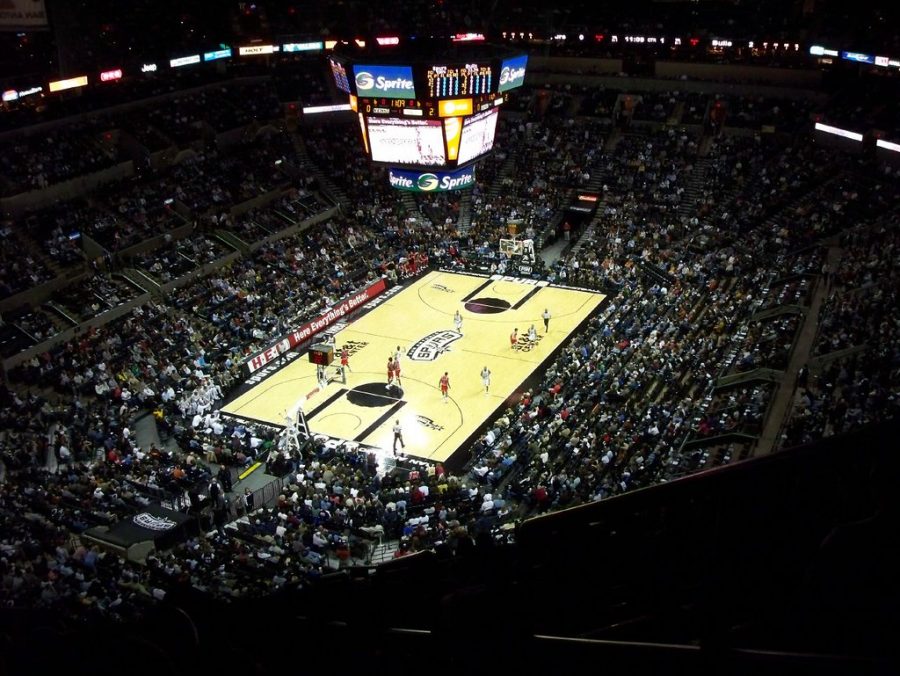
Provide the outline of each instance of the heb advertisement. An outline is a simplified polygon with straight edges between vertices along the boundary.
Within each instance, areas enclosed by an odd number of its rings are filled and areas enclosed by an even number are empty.
[[[379,279],[364,289],[331,308],[317,318],[310,321],[295,330],[267,349],[252,357],[245,363],[250,374],[258,370],[284,353],[302,344],[351,312],[359,308],[384,291],[386,287],[385,280]]]
[[[48,23],[44,0],[0,0],[0,31],[9,30],[30,29],[46,27]]]
[[[416,99],[414,88],[412,68],[407,66],[360,65],[354,65],[353,70],[358,97],[368,97],[373,98],[380,97],[410,99]]]
[[[475,184],[474,171],[474,166],[450,172],[422,172],[405,170],[393,168],[389,169],[389,178],[391,187],[401,190],[420,192],[440,192],[458,190],[471,187]]]
[[[502,61],[498,92],[502,93],[511,89],[523,86],[525,77],[527,61],[527,55],[524,55]]]

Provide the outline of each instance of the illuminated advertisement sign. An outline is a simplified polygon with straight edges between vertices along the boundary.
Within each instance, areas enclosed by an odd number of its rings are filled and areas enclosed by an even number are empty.
[[[156,72],[157,70],[157,65],[154,63],[147,64],[143,64],[141,68],[141,73]]]
[[[460,42],[481,41],[485,41],[485,36],[480,33],[457,33],[451,38],[453,42]]]
[[[258,55],[267,55],[279,51],[278,47],[274,45],[254,45],[250,46],[239,47],[239,56]]]
[[[393,36],[389,36],[385,37],[376,37],[376,41],[378,45],[383,46],[387,46],[398,45],[400,41],[399,37]]]
[[[200,63],[201,58],[199,54],[173,59],[170,60],[170,67],[174,68],[194,64]]]
[[[251,374],[275,359],[280,355],[306,342],[318,333],[324,330],[385,291],[386,285],[384,279],[379,279],[372,284],[331,308],[317,318],[301,326],[267,349],[250,358],[246,363],[247,369]]]
[[[232,55],[232,50],[229,48],[203,53],[203,61],[206,62],[212,61],[220,59],[230,58]]]
[[[814,45],[810,47],[809,52],[811,55],[820,56],[839,56],[839,52],[836,50],[827,49],[822,46],[818,45]]]
[[[522,56],[502,61],[498,91],[501,93],[523,85],[525,76],[527,61],[527,54]]]
[[[348,103],[346,104],[340,104],[304,107],[301,111],[305,114],[313,114],[343,111],[350,111],[352,106]]]
[[[53,82],[49,82],[49,92],[55,92],[86,86],[88,82],[87,75]]]
[[[900,144],[888,141],[881,139],[876,139],[876,146],[883,149],[892,151],[900,153]]]
[[[841,51],[841,58],[852,61],[863,63],[874,64],[875,60],[873,56],[861,53],[845,51]]]
[[[48,26],[48,20],[44,0],[0,0],[0,30],[4,31],[21,30],[28,30]]]
[[[17,100],[43,91],[43,87],[39,86],[35,86],[24,90],[7,90],[2,93],[2,101],[9,102]]]
[[[103,82],[114,81],[122,78],[123,74],[122,69],[111,69],[113,70],[104,71],[100,73],[100,80]]]
[[[493,147],[499,112],[496,108],[486,112],[480,113],[466,120],[463,127],[459,150],[458,159],[459,164],[464,164],[490,151]]]
[[[388,118],[369,118],[368,123],[368,137],[373,161],[386,163],[431,166],[443,166],[446,162],[444,145],[443,126],[440,120],[423,120]]]
[[[346,70],[343,64],[330,58],[329,63],[336,86],[339,90],[349,94],[351,93],[349,81]]]
[[[292,43],[287,43],[282,45],[282,52],[288,52],[320,51],[324,49],[324,43],[320,41],[318,42]]]
[[[855,141],[862,141],[863,137],[863,134],[842,129],[820,123],[815,123],[815,129],[822,132],[843,137]]]
[[[465,99],[456,99],[442,100],[438,102],[438,113],[440,117],[449,117],[471,115],[473,111],[473,103],[470,97]]]
[[[354,65],[353,70],[358,97],[383,97],[392,98],[415,99],[412,68],[408,66],[392,66]]]
[[[475,183],[474,166],[450,172],[421,172],[390,168],[389,173],[389,179],[391,187],[401,190],[417,192],[443,192],[463,189],[472,187]]]

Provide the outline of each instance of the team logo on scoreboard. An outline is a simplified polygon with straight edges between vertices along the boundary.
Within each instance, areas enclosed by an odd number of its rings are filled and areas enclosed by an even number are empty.
[[[432,173],[424,173],[419,176],[416,182],[418,188],[423,191],[431,191],[438,187],[439,183],[438,177]]]
[[[364,71],[357,73],[355,77],[357,86],[360,89],[367,90],[373,88],[375,82],[373,76],[367,72]]]
[[[408,350],[407,355],[411,361],[434,361],[443,353],[449,351],[451,344],[464,336],[460,333],[453,330],[435,331],[417,342]]]

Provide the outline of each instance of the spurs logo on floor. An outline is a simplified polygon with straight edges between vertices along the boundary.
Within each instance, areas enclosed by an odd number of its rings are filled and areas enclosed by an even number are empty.
[[[437,431],[443,431],[444,427],[428,417],[423,415],[417,415],[416,418],[419,423],[424,426],[432,430]]]
[[[451,289],[443,285],[439,284],[433,284],[431,288],[448,293],[453,293],[455,292]]]
[[[461,333],[451,330],[435,331],[417,342],[408,350],[407,355],[412,361],[434,361],[443,353],[449,350],[451,344],[462,337]]]
[[[368,345],[368,342],[362,341],[348,341],[344,344],[348,351],[348,356],[352,356],[361,350]]]
[[[169,530],[177,525],[173,520],[163,517],[158,517],[146,512],[135,515],[132,521],[139,526],[152,530],[159,531]]]

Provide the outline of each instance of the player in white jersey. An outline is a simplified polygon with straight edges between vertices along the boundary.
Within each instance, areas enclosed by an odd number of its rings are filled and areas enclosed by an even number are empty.
[[[491,376],[491,372],[486,365],[485,365],[481,372],[481,376],[484,388],[485,388],[485,394],[489,393],[490,382]]]
[[[463,321],[459,310],[457,310],[454,316],[454,322],[457,332],[461,334],[462,323]]]

